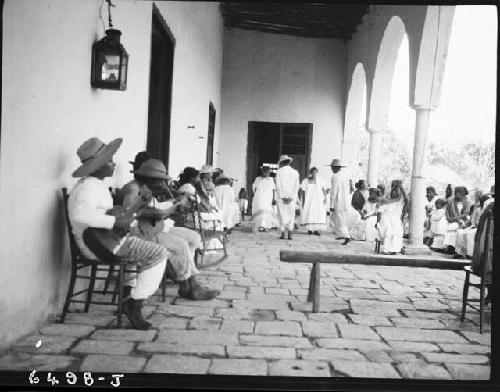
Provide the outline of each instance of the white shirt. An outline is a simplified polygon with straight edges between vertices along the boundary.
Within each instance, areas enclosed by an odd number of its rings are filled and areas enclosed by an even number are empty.
[[[330,203],[330,208],[340,211],[347,211],[350,204],[349,186],[349,182],[347,178],[342,171],[333,174],[331,180]]]
[[[300,186],[299,179],[299,175],[298,171],[287,165],[282,167],[277,170],[276,175],[276,188],[279,199],[286,198],[291,198],[294,202],[297,198],[297,194]]]
[[[83,231],[89,227],[112,229],[115,223],[115,217],[107,214],[105,212],[113,207],[113,200],[108,188],[102,180],[91,176],[81,178],[75,185],[70,193],[68,201],[68,213],[75,239],[84,256],[93,259],[97,258],[85,245],[83,239]]]

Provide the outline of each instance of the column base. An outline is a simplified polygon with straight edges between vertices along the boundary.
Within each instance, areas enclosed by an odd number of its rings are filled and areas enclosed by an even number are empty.
[[[402,254],[407,255],[432,255],[432,253],[428,246],[421,244],[423,245],[415,245],[405,244],[402,250]]]

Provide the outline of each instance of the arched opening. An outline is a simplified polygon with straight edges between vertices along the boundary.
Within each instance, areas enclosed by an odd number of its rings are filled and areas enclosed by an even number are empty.
[[[363,151],[367,156],[366,113],[366,78],[364,68],[362,63],[357,63],[354,69],[352,77],[351,86],[348,95],[345,117],[343,149],[343,162],[347,165],[350,176],[349,177],[355,180],[366,177],[366,170],[363,166]]]
[[[394,179],[402,179],[406,189],[409,189],[411,179],[412,157],[412,151],[415,123],[415,113],[409,104],[409,82],[410,78],[409,57],[409,44],[407,35],[405,34],[402,40],[398,51],[391,85],[388,109],[387,126],[382,135],[381,148],[381,160],[379,170],[379,181],[387,185]]]
[[[464,185],[471,189],[488,190],[494,182],[495,168],[496,87],[497,83],[497,36],[498,24],[496,10],[493,6],[467,5],[455,7],[449,40],[446,63],[442,80],[439,106],[433,111],[427,137],[426,164],[425,176],[427,184],[436,186],[439,193],[443,195],[446,185],[450,182],[454,185]],[[451,172],[453,176],[443,174]]]
[[[368,183],[372,186],[376,186],[379,181],[379,169],[381,153],[381,145],[383,137],[383,133],[389,129],[388,123],[389,111],[393,81],[394,72],[403,39],[406,33],[403,21],[397,16],[393,16],[390,20],[385,30],[378,53],[371,93],[368,120],[368,129],[370,132],[370,141],[368,165]],[[409,102],[407,97],[404,102]],[[405,84],[409,84],[408,78]]]

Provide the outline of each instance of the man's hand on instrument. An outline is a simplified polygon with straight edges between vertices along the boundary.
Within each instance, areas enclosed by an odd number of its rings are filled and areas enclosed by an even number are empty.
[[[117,216],[116,217],[114,226],[115,228],[124,229],[128,229],[135,218],[134,217],[127,214],[122,214]]]
[[[292,198],[287,197],[283,197],[285,198],[282,198],[283,203],[285,204],[289,204],[292,200]]]

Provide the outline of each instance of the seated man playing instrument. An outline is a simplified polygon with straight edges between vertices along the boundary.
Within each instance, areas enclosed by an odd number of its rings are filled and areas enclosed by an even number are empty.
[[[209,300],[219,295],[219,291],[207,289],[199,284],[195,277],[199,272],[195,265],[194,258],[196,250],[201,244],[201,236],[196,232],[183,227],[174,227],[173,222],[169,217],[179,210],[189,209],[193,201],[187,195],[180,196],[174,204],[171,200],[160,202],[156,199],[165,194],[170,194],[166,183],[170,178],[167,174],[165,166],[162,162],[156,159],[149,159],[140,165],[138,169],[132,171],[135,179],[123,187],[123,207],[128,210],[141,199],[137,191],[144,187],[152,192],[154,196],[150,201],[144,204],[138,214],[138,225],[131,229],[135,236],[160,244],[169,251],[170,255],[167,264],[167,269],[175,275],[174,280],[179,283],[179,295],[184,298],[195,300]]]
[[[141,312],[143,301],[154,293],[158,288],[164,272],[168,253],[165,248],[157,244],[132,235],[128,230],[135,218],[134,214],[143,201],[151,199],[152,193],[146,189],[139,189],[137,194],[140,201],[127,212],[113,207],[113,201],[108,188],[103,181],[105,177],[112,177],[115,166],[112,158],[122,142],[121,138],[116,139],[107,145],[95,137],[86,141],[78,148],[77,153],[81,161],[81,166],[73,173],[73,177],[81,178],[70,192],[68,203],[68,213],[75,239],[83,254],[90,259],[99,259],[94,252],[99,252],[103,249],[117,259],[137,268],[138,273],[135,287],[126,287],[124,294],[124,299],[123,309],[135,329],[147,330],[152,325],[144,320]],[[96,239],[91,244],[89,238]]]

